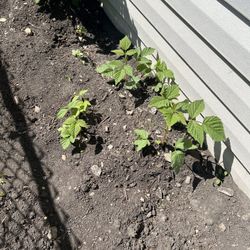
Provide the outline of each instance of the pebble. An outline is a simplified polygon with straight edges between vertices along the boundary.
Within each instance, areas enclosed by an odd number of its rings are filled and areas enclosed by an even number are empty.
[[[220,231],[225,232],[226,230],[226,226],[222,223],[220,223],[219,226]]]
[[[0,17],[0,22],[6,22],[8,20],[6,18],[2,17],[1,19]]]
[[[41,109],[40,107],[36,106],[35,105],[34,110],[35,113],[39,113]]]
[[[121,99],[125,99],[126,97],[126,96],[120,93],[118,95]]]
[[[134,111],[135,110],[126,110],[126,114],[129,115],[133,115]]]
[[[108,146],[109,151],[110,150],[113,149],[113,145],[111,144],[109,145]]]
[[[224,187],[219,187],[217,190],[221,193],[222,193],[230,197],[232,197],[234,195],[234,191],[230,188]]]
[[[153,107],[150,109],[150,113],[154,115],[156,114],[157,110],[155,107]]]
[[[177,182],[176,183],[176,187],[180,188],[182,186],[181,183]]]
[[[31,211],[29,215],[29,217],[30,219],[34,219],[36,215],[35,212]]]
[[[171,153],[170,152],[168,153],[164,153],[164,159],[169,162],[171,162]]]
[[[66,155],[62,155],[61,157],[63,161],[66,161]]]
[[[109,126],[105,126],[105,133],[109,133],[110,131],[109,130]]]
[[[47,235],[47,236],[49,240],[53,240],[57,238],[57,228],[54,226],[52,226],[49,231]]]
[[[91,165],[91,170],[94,175],[98,177],[100,177],[102,171],[101,168],[100,169],[97,165],[93,165],[92,167]]]
[[[31,29],[29,28],[25,28],[24,33],[25,31],[26,35],[30,36],[34,34],[33,33]]]
[[[248,214],[244,214],[242,217],[243,220],[246,221],[250,221],[250,213],[246,213]]]
[[[127,127],[127,125],[124,125],[123,128],[124,131],[126,131]]]
[[[19,104],[19,98],[16,96],[14,96],[14,100],[15,104],[19,105],[17,104]]]
[[[185,183],[186,185],[187,183],[187,185],[191,183],[191,176],[186,176]]]

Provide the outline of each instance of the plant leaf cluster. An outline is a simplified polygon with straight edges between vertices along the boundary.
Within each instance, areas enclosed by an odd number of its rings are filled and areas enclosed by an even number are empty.
[[[78,94],[74,96],[70,102],[65,106],[60,109],[57,114],[57,118],[60,119],[64,118],[67,113],[69,115],[58,130],[60,133],[60,138],[61,136],[60,142],[63,149],[67,149],[69,146],[75,142],[79,134],[84,128],[88,128],[88,126],[86,122],[82,117],[87,113],[88,109],[91,105],[91,103],[87,100],[83,99],[83,96],[86,94],[87,90],[81,90]]]

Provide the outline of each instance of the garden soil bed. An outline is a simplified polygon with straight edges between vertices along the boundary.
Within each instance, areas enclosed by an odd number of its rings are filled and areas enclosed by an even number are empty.
[[[135,151],[133,145],[134,138],[133,129],[143,127],[148,129],[155,138],[159,137],[161,119],[147,108],[151,90],[131,94],[123,89],[117,89],[95,72],[95,66],[111,58],[109,51],[116,47],[121,36],[107,19],[101,8],[85,6],[81,18],[76,18],[76,13],[51,13],[51,10],[42,10],[30,0],[0,0],[0,17],[7,20],[0,23],[0,46],[1,60],[0,83],[0,168],[7,180],[3,187],[7,194],[0,199],[0,249],[84,249],[88,250],[95,249],[103,250],[114,249],[155,249],[159,250],[174,249],[250,249],[250,210],[249,201],[235,185],[230,177],[226,177],[223,187],[228,187],[231,196],[220,192],[213,185],[213,176],[201,171],[195,173],[191,170],[200,169],[199,160],[192,156],[187,156],[185,168],[175,177],[164,157],[163,149],[157,152],[153,150],[140,154]],[[90,134],[82,152],[72,148],[66,152],[62,150],[59,141],[57,128],[61,125],[54,117],[59,108],[67,103],[73,94],[80,89],[88,89],[88,97],[92,104],[92,112],[89,121],[91,125]],[[80,42],[73,28],[81,22],[88,28],[84,42]],[[87,53],[87,60],[85,64],[71,55],[71,50],[81,48]],[[171,132],[170,141],[179,136],[181,131],[176,130]],[[29,36],[24,31],[28,26],[34,34]],[[203,152],[210,161],[214,161],[207,152]]]

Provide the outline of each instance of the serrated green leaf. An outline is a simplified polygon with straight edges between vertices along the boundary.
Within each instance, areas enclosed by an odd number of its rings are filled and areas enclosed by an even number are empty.
[[[144,57],[152,55],[154,52],[156,50],[150,47],[147,47],[142,50],[140,55],[142,56],[140,57]]]
[[[131,56],[137,53],[137,50],[135,49],[131,49],[127,51],[126,54],[126,55]]]
[[[69,147],[71,143],[69,138],[61,138],[60,141],[60,143],[62,147],[64,150],[68,148]]]
[[[119,49],[117,50],[112,50],[111,52],[119,56],[124,56],[125,54],[123,50]]]
[[[79,119],[77,122],[78,125],[79,123],[79,126],[83,128],[87,128],[88,126],[86,122],[82,119]]]
[[[152,97],[150,101],[149,106],[150,107],[161,108],[170,106],[169,105],[169,100],[168,100],[162,96],[155,96],[153,97]]]
[[[138,139],[142,139],[147,140],[149,136],[149,134],[146,130],[142,129],[135,129],[134,132],[136,135]]]
[[[130,39],[126,36],[124,38],[120,40],[119,44],[120,48],[124,50],[125,51],[126,51],[130,48],[131,44],[131,43]]]
[[[103,64],[101,65],[96,68],[97,73],[100,73],[101,74],[108,70],[110,70],[110,65],[106,63],[107,64]]]
[[[161,95],[165,97],[165,98],[169,100],[176,99],[180,94],[180,90],[178,85],[176,84],[172,84],[174,85],[170,85],[166,87],[164,87],[162,88]]]
[[[205,117],[205,118],[202,125],[204,129],[205,132],[215,141],[221,141],[225,140],[225,136],[224,129],[223,125],[219,117],[215,116],[207,116],[209,117]]]
[[[150,145],[150,144],[149,140],[139,139],[141,140],[136,140],[134,143],[134,144],[136,147],[136,151],[140,151],[146,147]]]
[[[79,123],[76,122],[74,128],[73,138],[76,138],[80,132],[81,131],[81,127]]]
[[[125,65],[123,69],[124,69],[127,75],[132,76],[133,76],[133,68],[129,65]]]
[[[191,119],[194,119],[195,118],[203,112],[205,108],[205,104],[203,100],[197,100],[195,101],[190,103],[188,106],[187,110],[189,115]]]
[[[181,102],[178,102],[176,105],[176,110],[181,110],[182,112],[186,112],[188,108],[189,102],[187,99]]]
[[[66,125],[70,125],[76,122],[76,121],[75,117],[69,116],[71,117],[69,117],[65,120],[63,124]]]
[[[171,165],[177,175],[179,172],[181,167],[183,166],[185,158],[185,154],[181,151],[180,150],[176,150],[171,153]]]
[[[186,138],[181,138],[177,140],[175,144],[175,148],[184,151],[197,149],[197,146],[193,144],[191,140]]]
[[[171,70],[167,69],[168,70],[164,70],[164,74],[167,78],[172,79],[174,79],[174,74]]]
[[[197,122],[193,120],[190,120],[188,123],[187,127],[187,131],[200,145],[201,146],[203,145],[204,139],[204,130],[202,126],[203,125],[201,125]]]
[[[122,70],[119,70],[115,72],[114,72],[113,76],[115,81],[115,85],[116,85],[122,81],[125,77],[126,75],[126,71],[124,69],[120,69]]]
[[[64,117],[68,111],[68,108],[64,107],[60,109],[57,114],[57,118],[60,119]]]
[[[158,93],[161,89],[163,86],[164,85],[160,82],[158,83],[153,87],[152,88],[154,91]]]

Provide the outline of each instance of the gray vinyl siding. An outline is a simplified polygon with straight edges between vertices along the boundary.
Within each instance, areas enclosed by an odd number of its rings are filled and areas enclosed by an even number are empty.
[[[237,184],[250,196],[250,30],[249,26],[250,8],[250,1],[238,0],[221,0],[215,1],[197,0],[104,0],[104,9],[112,21],[120,31],[130,36],[134,43],[144,46],[150,46],[156,48],[160,55],[175,72],[176,79],[185,95],[192,100],[197,99],[204,99],[207,107],[203,115],[218,115],[223,120],[228,139],[225,144],[215,145],[208,139],[209,150],[219,159],[224,162],[225,167],[230,168]]]

